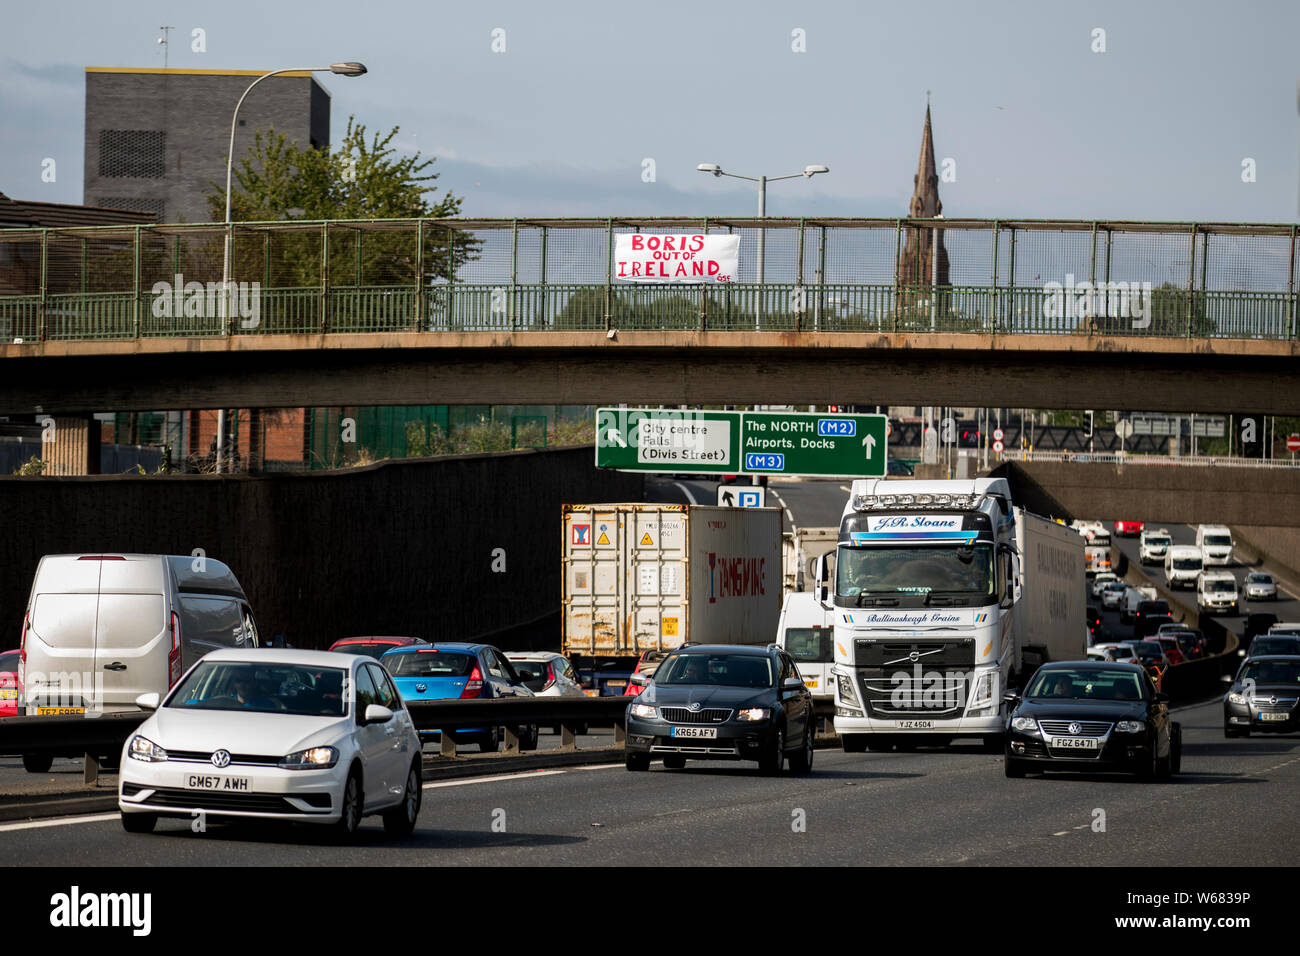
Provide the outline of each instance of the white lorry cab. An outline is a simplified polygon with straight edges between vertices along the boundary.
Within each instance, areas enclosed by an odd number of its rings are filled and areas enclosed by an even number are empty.
[[[1204,566],[1229,566],[1233,564],[1234,547],[1230,529],[1222,525],[1200,525],[1197,530],[1196,545],[1201,551]]]
[[[1197,581],[1197,599],[1198,609],[1201,613],[1212,612],[1239,613],[1239,597],[1236,580],[1231,572],[1205,570],[1199,575]]]
[[[1173,545],[1168,548],[1164,562],[1167,586],[1171,589],[1186,588],[1195,588],[1198,576],[1204,568],[1203,557],[1200,548],[1193,546]]]
[[[799,673],[812,695],[819,715],[830,716],[834,710],[834,689],[830,674],[834,661],[834,607],[824,603],[819,593],[807,591],[786,594],[779,620],[776,643],[796,662]]]
[[[841,522],[834,585],[835,725],[845,752],[888,749],[904,738],[943,741],[962,736],[983,738],[985,745],[1000,747],[1005,720],[1003,693],[1025,680],[1042,662],[1083,659],[1086,645],[1083,537],[1065,526],[1014,507],[1008,482],[1001,477],[970,480],[854,480]]]

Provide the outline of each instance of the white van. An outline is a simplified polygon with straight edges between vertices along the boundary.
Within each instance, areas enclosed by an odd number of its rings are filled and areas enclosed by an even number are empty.
[[[1229,566],[1233,564],[1233,543],[1230,528],[1220,525],[1200,525],[1197,530],[1196,539],[1196,546],[1201,549],[1204,566]]]
[[[1203,558],[1200,548],[1193,546],[1175,545],[1168,548],[1164,563],[1167,585],[1171,590],[1179,588],[1195,588],[1198,576],[1203,569]]]
[[[1139,562],[1144,565],[1162,563],[1168,549],[1172,544],[1172,538],[1168,529],[1161,528],[1142,532],[1139,539]]]
[[[1197,599],[1198,609],[1201,613],[1224,612],[1235,615],[1239,613],[1239,598],[1236,580],[1231,572],[1205,570],[1197,577]]]
[[[261,642],[245,593],[228,565],[208,557],[126,554],[45,555],[38,564],[22,627],[19,681],[22,688],[22,711],[28,715],[134,711],[136,696],[151,692],[165,693],[200,658],[214,649],[256,647]]]
[[[834,688],[830,672],[834,662],[834,609],[826,607],[814,592],[795,592],[786,595],[779,620],[776,642],[795,661],[801,677],[811,693],[819,716],[834,714]]]

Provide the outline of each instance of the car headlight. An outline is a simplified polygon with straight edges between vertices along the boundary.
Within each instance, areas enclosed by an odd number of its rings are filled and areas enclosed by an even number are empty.
[[[762,721],[768,719],[771,711],[767,708],[755,707],[751,708],[742,709],[737,712],[737,719],[743,721]]]
[[[1029,717],[1015,717],[1012,721],[1012,728],[1017,731],[1022,732],[1033,732],[1037,730],[1037,723],[1035,718]]]
[[[325,769],[335,766],[338,760],[339,752],[336,748],[328,746],[307,749],[292,753],[282,758],[278,765],[281,769]]]
[[[1243,705],[1247,703],[1244,693],[1233,692],[1228,694],[1228,701],[1234,704]]]
[[[128,753],[131,758],[147,762],[161,762],[169,759],[164,749],[148,739],[138,734],[131,738]]]
[[[634,703],[630,705],[630,712],[632,716],[649,719],[654,719],[658,716],[656,707],[646,704]]]
[[[1117,723],[1115,728],[1118,733],[1139,733],[1145,730],[1146,726],[1144,721],[1125,720]]]

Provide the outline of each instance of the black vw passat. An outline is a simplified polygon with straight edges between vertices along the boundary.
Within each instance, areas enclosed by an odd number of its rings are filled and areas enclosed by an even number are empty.
[[[807,773],[812,767],[815,726],[813,700],[792,659],[777,646],[690,645],[672,652],[659,665],[647,689],[629,704],[626,721],[626,767],[632,771],[646,771],[652,757],[662,757],[667,769],[682,769],[687,759],[757,760],[764,773],[778,773],[787,758],[794,773]]]
[[[1043,665],[1036,673],[1022,696],[1013,692],[1005,697],[1011,708],[1005,735],[1005,772],[1007,777],[1020,777],[1030,770],[1072,770],[1088,772],[1132,772],[1144,779],[1165,779],[1179,770],[1181,755],[1181,730],[1170,718],[1167,695],[1157,692],[1141,666],[1114,662],[1062,662]]]
[[[1293,733],[1300,729],[1300,655],[1276,655],[1252,657],[1244,662],[1224,700],[1224,732],[1226,737],[1249,736],[1251,732]],[[1252,652],[1264,642],[1277,639],[1266,637],[1257,637],[1251,647]]]

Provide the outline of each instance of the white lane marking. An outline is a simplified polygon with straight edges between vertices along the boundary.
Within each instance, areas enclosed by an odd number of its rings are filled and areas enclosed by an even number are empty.
[[[792,529],[797,527],[791,510],[781,497],[777,491],[772,490],[771,493],[774,498],[784,510],[784,514],[789,522]]]
[[[1069,831],[1059,831],[1061,832],[1054,833],[1053,836],[1058,837],[1068,835]]]
[[[840,490],[846,493],[851,493],[851,487],[844,485],[840,485]]]
[[[673,484],[681,490],[686,496],[690,504],[695,505],[699,504],[689,488],[681,483],[680,481],[674,481]]]
[[[91,823],[106,822],[119,819],[120,815],[118,812],[111,813],[53,819],[0,825],[0,832],[4,832]]]
[[[621,768],[625,767],[624,763],[613,763],[609,764],[602,764],[578,767],[577,770],[584,771],[590,771]]]
[[[424,784],[422,789],[430,789],[463,786],[488,782],[527,778],[535,778],[566,773],[566,770],[538,770],[535,771],[496,775]]]

